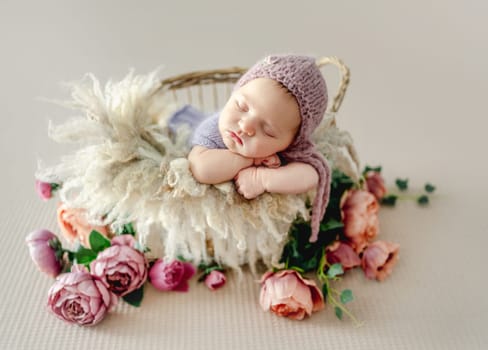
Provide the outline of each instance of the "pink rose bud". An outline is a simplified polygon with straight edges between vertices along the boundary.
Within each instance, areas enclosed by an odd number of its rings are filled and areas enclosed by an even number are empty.
[[[344,224],[344,233],[349,242],[348,242],[357,254],[361,253],[367,245],[369,241],[378,235],[379,228],[379,222],[378,218],[379,204],[375,197],[370,193],[363,190],[352,190],[346,195],[345,200],[341,207],[342,215],[342,220]]]
[[[375,196],[378,201],[382,199],[385,195],[387,191],[386,189],[384,180],[380,173],[375,171],[370,171],[365,174],[366,186],[366,190],[367,190]]]
[[[205,283],[208,288],[213,291],[218,289],[224,286],[226,282],[226,279],[225,275],[222,271],[214,270],[213,269],[205,278]]]
[[[91,326],[97,324],[104,318],[106,314],[117,302],[117,298],[114,294],[110,292],[105,283],[97,277],[92,275],[85,268],[79,268],[75,265],[70,273],[61,274],[57,279],[55,283],[50,289],[48,293],[48,308],[52,312],[59,318],[67,322],[84,326]]]
[[[55,234],[47,230],[41,229],[43,230],[38,230],[31,233],[26,237],[26,242],[28,246],[31,258],[41,271],[53,277],[58,276],[62,269],[62,262],[56,258],[56,249],[51,246],[51,244],[59,244],[59,240]]]
[[[69,242],[74,242],[77,238],[82,246],[90,248],[89,237],[91,232],[95,230],[107,237],[109,232],[105,226],[95,226],[88,223],[86,216],[86,210],[73,208],[68,208],[65,204],[61,203],[58,207],[57,212],[57,216],[58,224],[62,233]]]
[[[113,245],[123,245],[128,246],[135,249],[136,243],[135,237],[130,234],[122,234],[124,235],[119,235],[112,238],[111,243]]]
[[[189,263],[176,260],[169,263],[161,259],[158,259],[151,268],[149,272],[149,278],[152,285],[156,288],[162,291],[174,291],[187,292],[189,288],[188,280],[194,275],[196,271],[193,265]]]
[[[344,242],[336,241],[333,245],[326,247],[326,258],[328,263],[331,264],[340,263],[345,271],[347,270],[361,265],[361,260],[356,252],[352,248],[350,245]]]
[[[52,189],[50,183],[43,182],[39,180],[35,180],[35,185],[36,191],[40,198],[46,201],[52,197]]]
[[[97,276],[109,286],[110,291],[119,296],[123,296],[132,292],[138,289],[143,285],[147,278],[148,270],[147,271],[148,264],[144,254],[126,245],[120,245],[116,244],[100,252],[95,260],[90,263],[90,270],[93,275]]]
[[[363,253],[362,260],[362,267],[367,278],[382,281],[390,275],[394,266],[398,260],[399,244],[382,241],[377,241],[370,244]]]
[[[271,272],[264,274],[261,280],[260,305],[265,311],[270,310],[277,315],[297,320],[302,320],[306,315],[309,316],[314,312],[321,310],[325,307],[323,296],[320,290],[312,280],[304,279],[296,270],[282,270],[275,273]]]

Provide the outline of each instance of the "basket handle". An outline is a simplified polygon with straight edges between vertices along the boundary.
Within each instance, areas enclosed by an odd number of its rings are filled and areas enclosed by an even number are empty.
[[[204,71],[197,71],[188,73],[165,79],[161,83],[154,93],[160,92],[162,90],[175,90],[196,85],[204,85],[216,83],[236,82],[247,70],[246,68],[238,67],[231,67],[233,68]],[[350,80],[350,70],[340,59],[334,56],[323,57],[316,60],[316,63],[319,68],[329,64],[335,65],[340,70],[342,77],[337,94],[333,97],[333,103],[329,110],[334,113],[338,111],[342,103]]]
[[[342,77],[337,94],[334,96],[333,101],[332,107],[330,109],[331,112],[336,113],[339,109],[345,96],[346,91],[350,81],[350,71],[348,67],[338,58],[334,56],[329,57],[324,57],[317,59],[316,64],[320,67],[330,64],[334,65],[339,68],[342,75]]]

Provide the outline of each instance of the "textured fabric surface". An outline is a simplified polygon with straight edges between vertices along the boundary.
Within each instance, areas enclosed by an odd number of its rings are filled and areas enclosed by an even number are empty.
[[[33,194],[13,201],[10,206],[2,208],[3,243],[0,247],[4,268],[2,286],[0,290],[1,310],[0,347],[4,349],[81,349],[93,348],[142,349],[226,349],[411,349],[485,349],[488,341],[485,329],[488,319],[488,305],[484,290],[486,285],[482,268],[485,262],[483,252],[487,243],[486,226],[480,219],[483,215],[484,199],[488,192],[468,196],[447,188],[432,204],[430,208],[418,208],[411,203],[405,203],[394,209],[381,211],[381,237],[401,244],[400,260],[392,276],[382,283],[367,280],[360,271],[351,272],[335,287],[352,289],[357,299],[349,307],[365,325],[356,329],[351,322],[337,320],[330,306],[302,322],[283,319],[262,311],[258,305],[259,285],[247,272],[242,283],[237,282],[236,275],[231,275],[227,285],[219,291],[211,292],[202,284],[192,280],[189,294],[162,293],[148,286],[142,306],[136,309],[121,302],[108,317],[94,328],[83,328],[67,325],[46,311],[47,292],[52,283],[51,279],[37,271],[29,258],[27,249],[23,242],[24,234],[37,227],[45,227],[56,231],[55,202],[43,203]],[[461,235],[465,237],[463,244],[459,244]]]

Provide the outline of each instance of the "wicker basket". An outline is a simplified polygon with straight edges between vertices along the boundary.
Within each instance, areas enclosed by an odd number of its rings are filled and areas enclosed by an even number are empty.
[[[190,104],[205,111],[216,111],[227,100],[235,83],[247,69],[235,68],[193,72],[166,79],[159,83],[153,75],[145,77],[130,75],[120,83],[109,83],[103,92],[94,76],[89,82],[74,87],[72,94],[75,107],[84,111],[85,117],[51,129],[50,137],[59,142],[81,142],[83,148],[57,166],[39,170],[36,176],[40,181],[62,183],[60,198],[70,207],[87,209],[90,223],[100,225],[112,225],[113,229],[130,222],[135,222],[140,241],[151,249],[153,254],[170,258],[180,256],[198,263],[213,260],[238,270],[243,263],[253,267],[260,259],[269,267],[278,263],[290,226],[298,215],[307,216],[306,195],[279,195],[266,193],[251,201],[244,200],[235,190],[231,182],[215,186],[203,185],[196,182],[191,175],[185,152],[178,148],[185,143],[181,140],[174,142],[168,132],[168,125],[161,124],[161,119],[148,117],[155,100],[160,106],[163,101],[172,100],[177,105]],[[341,170],[356,180],[359,176],[359,162],[350,134],[337,129],[334,114],[339,110],[349,82],[349,69],[336,57],[325,57],[316,61],[319,67],[331,64],[339,68],[342,76],[338,90],[322,122],[313,135],[317,148],[326,156],[333,167]],[[151,240],[155,235],[161,239],[162,251]],[[254,227],[256,238],[249,237]],[[85,143],[90,138],[91,146]]]

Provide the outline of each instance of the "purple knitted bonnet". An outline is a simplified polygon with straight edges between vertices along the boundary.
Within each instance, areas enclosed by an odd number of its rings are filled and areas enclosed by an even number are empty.
[[[235,87],[240,87],[252,80],[258,78],[268,78],[277,81],[287,88],[295,97],[299,106],[301,117],[300,129],[291,145],[284,151],[279,154],[288,161],[304,162],[314,166],[319,176],[319,182],[315,199],[313,203],[311,225],[312,231],[310,242],[316,241],[318,237],[320,222],[325,212],[328,203],[330,190],[330,169],[325,159],[316,149],[310,138],[312,133],[322,120],[327,106],[327,90],[325,81],[313,57],[290,55],[273,55],[265,58],[257,63],[244,74],[237,83]]]

